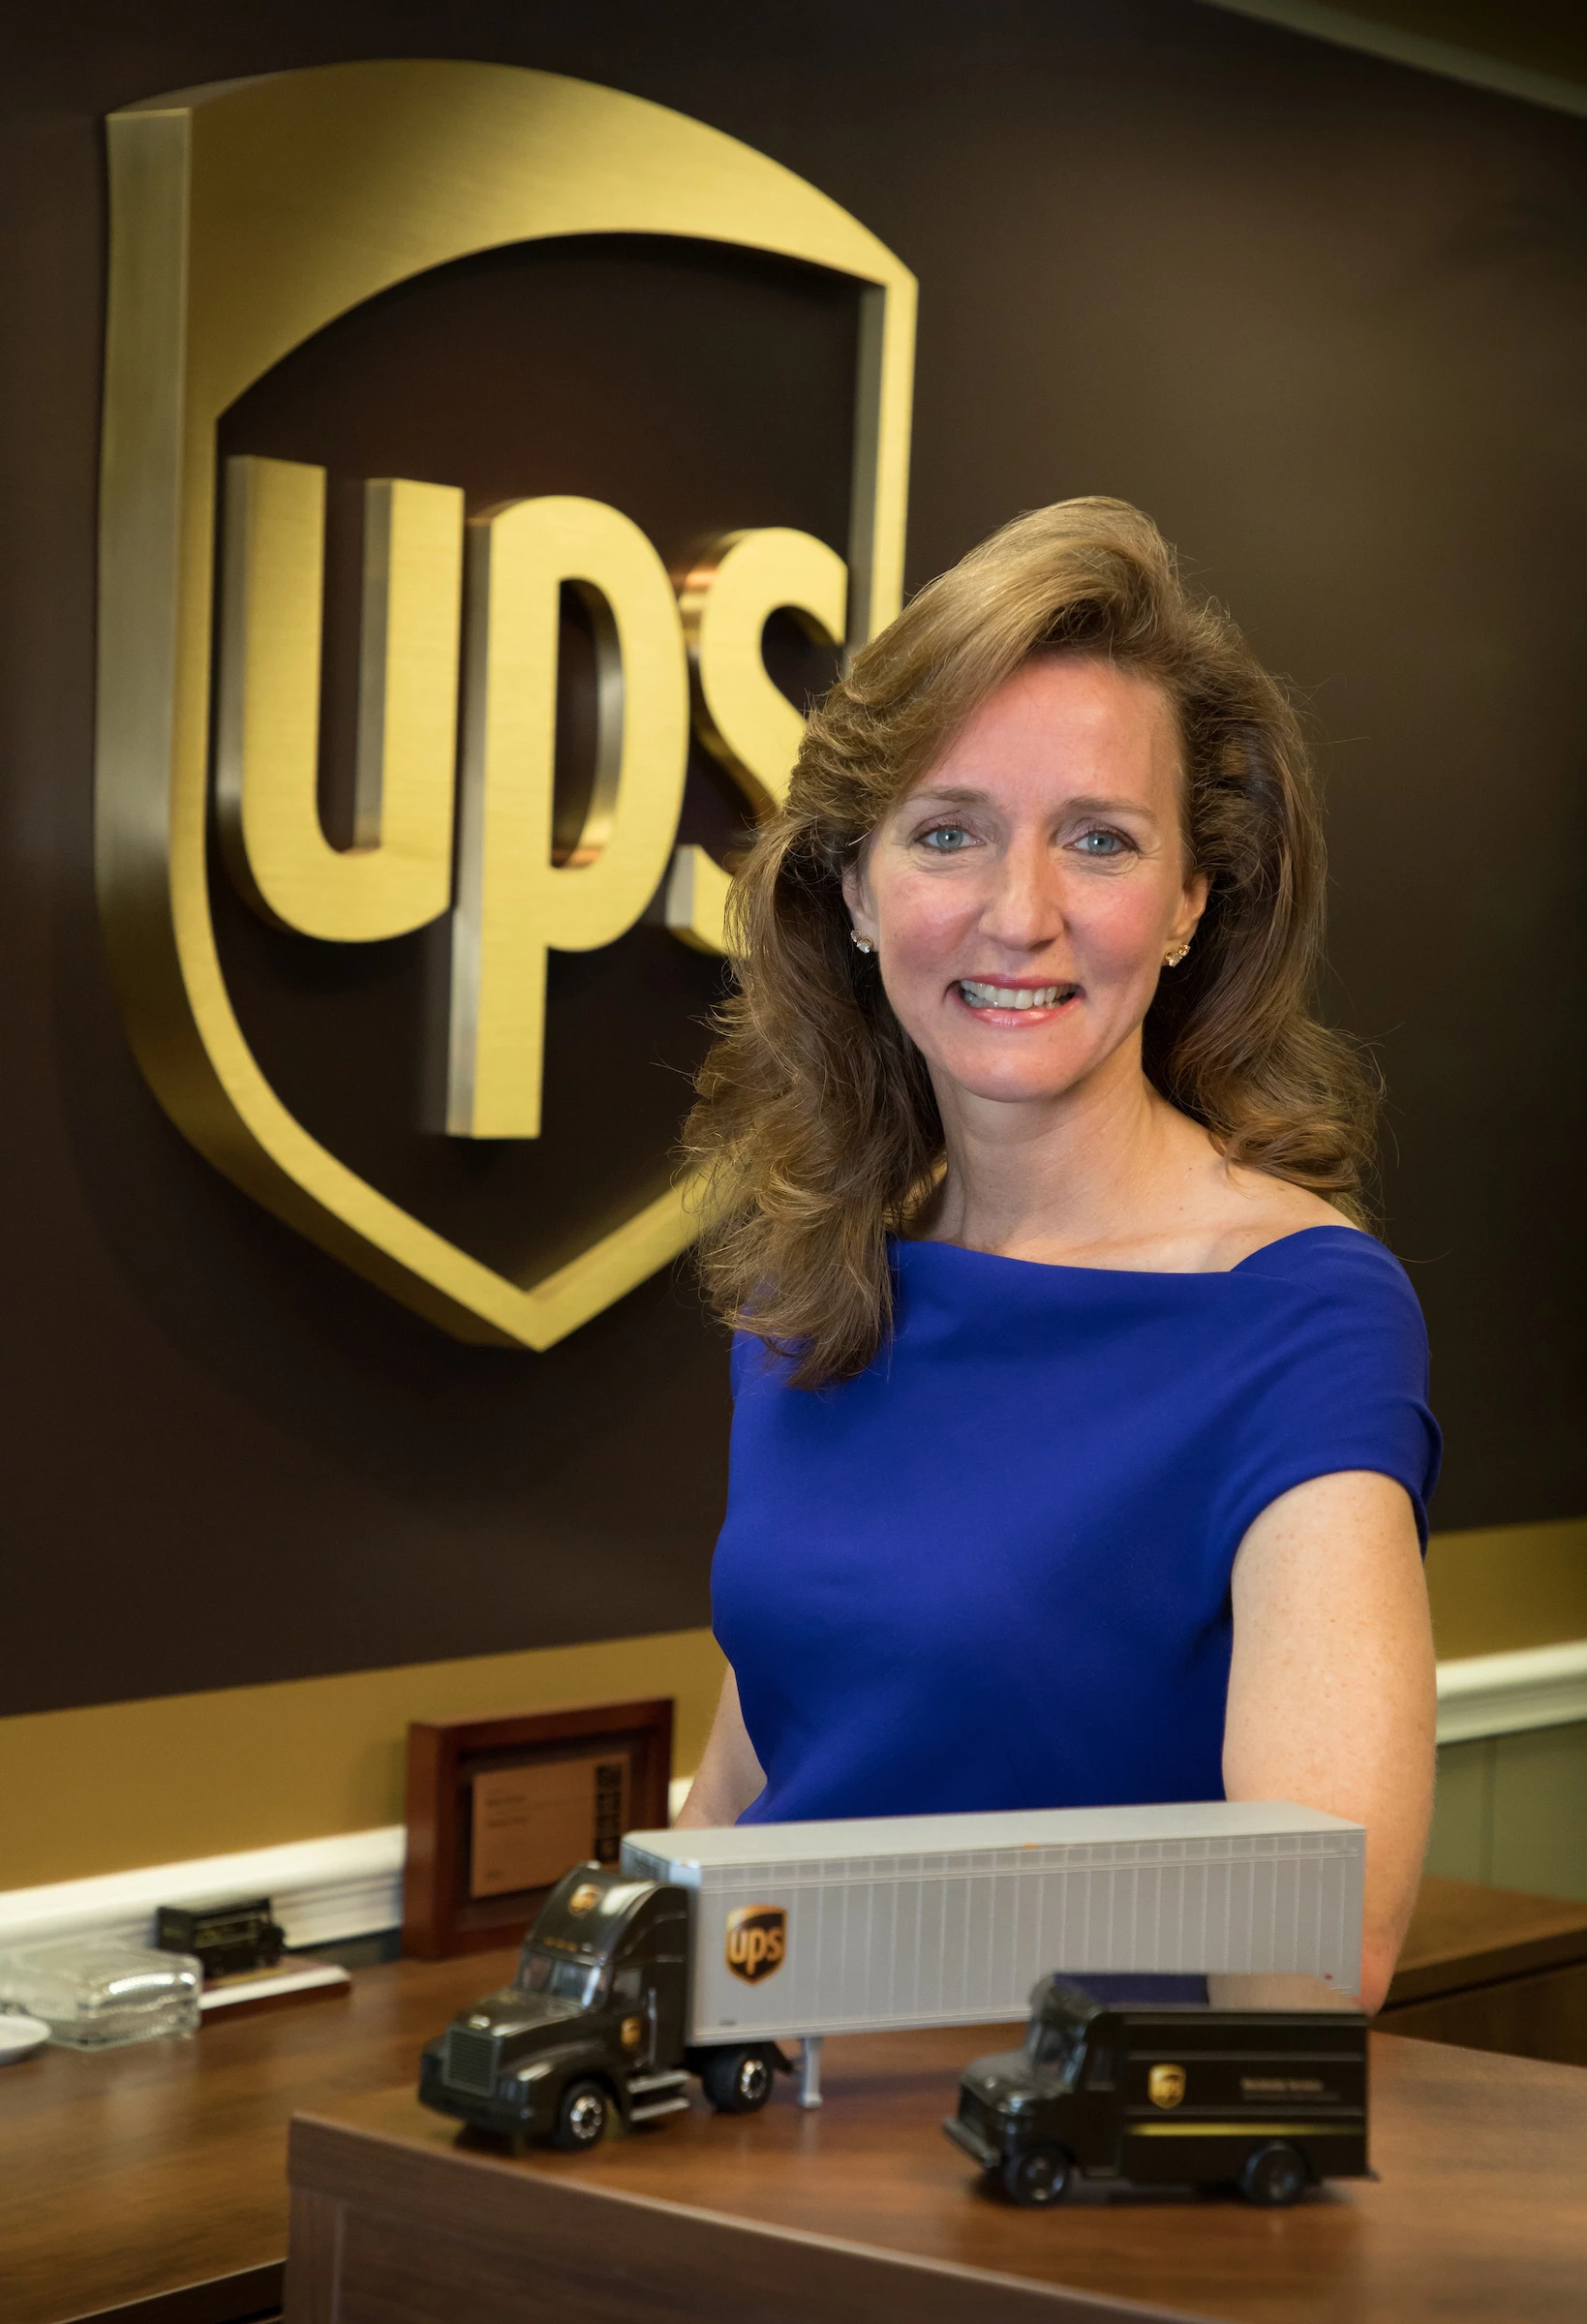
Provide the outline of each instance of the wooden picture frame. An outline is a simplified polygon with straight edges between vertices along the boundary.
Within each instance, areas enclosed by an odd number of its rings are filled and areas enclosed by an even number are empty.
[[[591,1857],[615,1863],[623,1831],[667,1825],[674,1706],[670,1697],[475,1719],[410,1723],[408,1753],[403,1951],[409,1958],[439,1959],[518,1942],[532,1924],[548,1890],[571,1865]]]

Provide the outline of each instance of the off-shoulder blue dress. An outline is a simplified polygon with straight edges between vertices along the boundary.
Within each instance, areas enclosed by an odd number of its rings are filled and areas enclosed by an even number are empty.
[[[1025,1263],[930,1241],[896,1245],[897,1328],[864,1375],[819,1391],[795,1391],[756,1340],[736,1343],[729,1504],[713,1569],[714,1630],[737,1675],[745,1724],[768,1781],[744,1821],[1217,1798],[1232,1638],[1231,1572],[1242,1537],[1262,1509],[1292,1486],[1335,1470],[1376,1470],[1405,1486],[1422,1535],[1440,1455],[1422,1315],[1405,1273],[1370,1235],[1324,1226],[1285,1237],[1225,1273],[1137,1273]]]

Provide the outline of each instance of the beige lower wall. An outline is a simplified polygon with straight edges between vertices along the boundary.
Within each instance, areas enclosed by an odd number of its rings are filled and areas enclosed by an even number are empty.
[[[1427,1573],[1439,1659],[1454,1659],[1587,1637],[1587,1518],[1507,1528],[1492,1528],[1435,1535],[1428,1548]]]
[[[692,1771],[704,1744],[724,1666],[709,1630],[699,1630],[0,1719],[0,1888],[8,1889],[399,1822],[404,1815],[406,1730],[411,1722],[666,1696],[675,1699],[674,1773]]]
[[[709,1631],[699,1630],[0,1719],[0,1890],[399,1822],[403,1815],[405,1735],[409,1721],[668,1695],[676,1698],[675,1773],[692,1771],[705,1738],[724,1665]],[[1587,1520],[1436,1536],[1429,1551],[1428,1575],[1439,1652],[1446,1659],[1587,1636]],[[1453,1762],[1450,1785],[1450,1834],[1460,1821]]]
[[[1587,1723],[1574,1724],[1447,1744],[1439,1752],[1437,1801],[1426,1868],[1429,1873],[1535,1894],[1587,1901]]]

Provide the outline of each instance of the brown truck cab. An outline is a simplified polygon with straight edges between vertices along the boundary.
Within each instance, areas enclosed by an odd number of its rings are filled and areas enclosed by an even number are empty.
[[[765,2104],[775,2073],[788,2064],[775,2044],[751,2041],[693,2047],[687,2040],[690,1932],[686,1890],[591,1863],[572,1869],[551,1891],[523,1945],[516,1979],[460,2013],[423,2052],[418,2095],[423,2104],[510,2139],[541,2138],[577,2152],[596,2145],[615,2116],[627,2125],[648,2123],[687,2109],[687,2076],[696,2073],[717,2111],[747,2114]]]

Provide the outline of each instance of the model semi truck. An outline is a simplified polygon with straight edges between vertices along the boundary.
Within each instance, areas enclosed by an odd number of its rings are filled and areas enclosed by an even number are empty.
[[[1270,2208],[1295,2202],[1309,2183],[1367,2173],[1367,2022],[1358,2006],[1312,1978],[1229,1976],[1212,1979],[1040,1980],[1022,2048],[975,2060],[961,2078],[959,2112],[942,2125],[949,2137],[1023,2207],[1059,2202],[1075,2178],[1140,2187],[1235,2183],[1251,2202]]]
[[[619,1867],[577,1866],[551,1892],[524,1943],[515,1982],[462,2012],[423,2053],[420,2099],[479,2128],[583,2150],[598,2141],[614,2113],[636,2125],[686,2109],[691,2072],[718,2111],[751,2112],[766,2102],[787,2039],[803,2043],[802,2103],[819,2104],[819,2041],[827,2034],[1020,2020],[1043,1972],[1300,1972],[1347,1994],[1358,1985],[1364,1839],[1362,1826],[1289,1804],[1221,1802],[642,1832],[625,1838]]]

